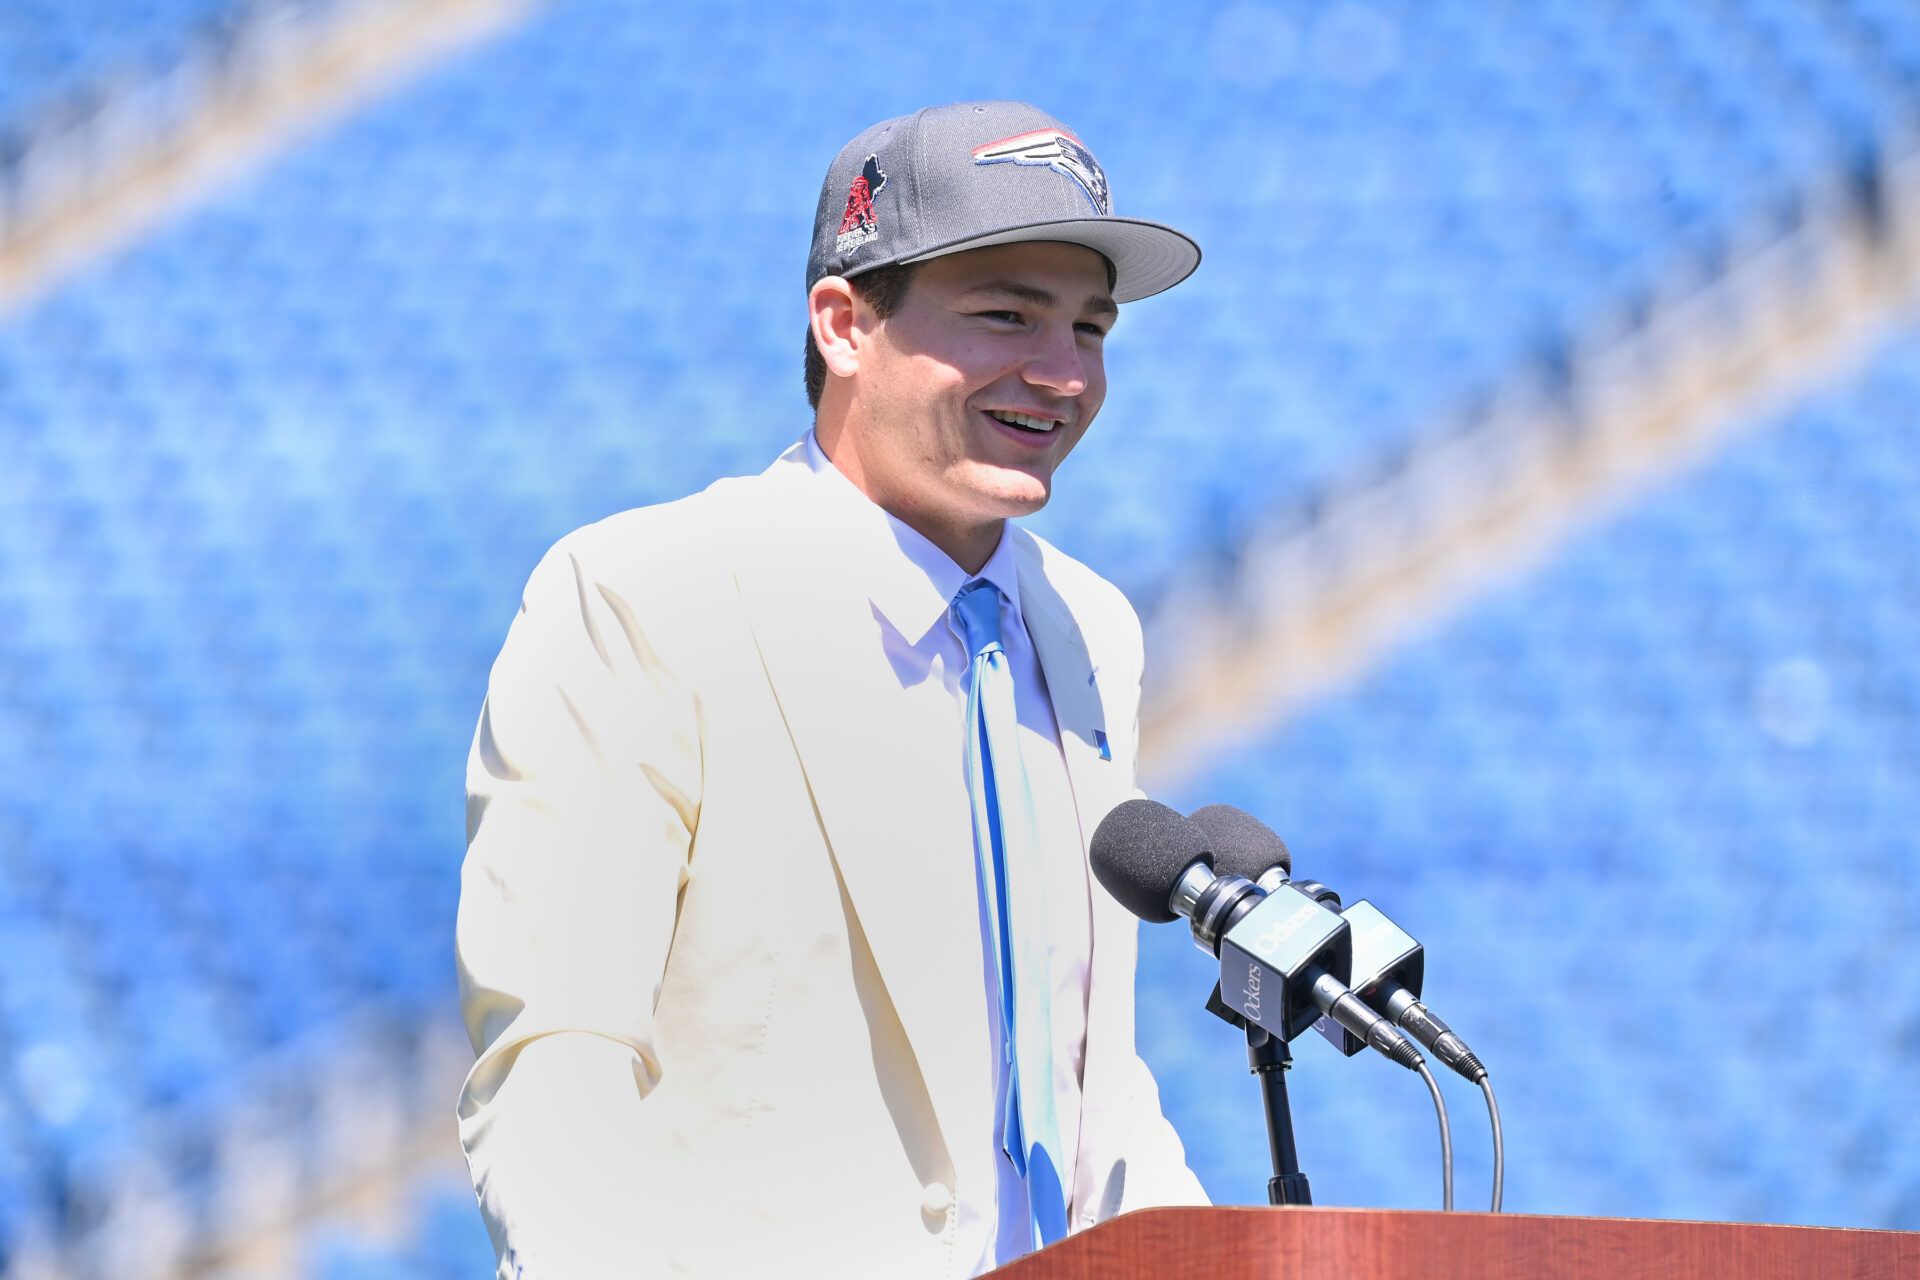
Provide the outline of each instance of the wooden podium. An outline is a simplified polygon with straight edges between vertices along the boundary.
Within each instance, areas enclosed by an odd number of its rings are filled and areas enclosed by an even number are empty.
[[[1005,1280],[1319,1280],[1447,1280],[1516,1280],[1651,1277],[1711,1280],[1802,1280],[1807,1277],[1903,1280],[1920,1277],[1920,1233],[1768,1225],[1313,1207],[1200,1209],[1160,1208],[1131,1212],[989,1273]]]

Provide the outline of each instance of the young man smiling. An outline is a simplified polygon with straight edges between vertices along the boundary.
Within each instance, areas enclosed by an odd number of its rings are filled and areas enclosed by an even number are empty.
[[[1117,314],[1105,257],[1082,245],[1053,241],[1032,241],[966,250],[913,267],[899,309],[884,319],[863,302],[855,284],[835,275],[815,282],[809,294],[812,334],[829,374],[815,424],[820,446],[839,471],[869,499],[919,532],[968,572],[977,572],[1001,540],[1003,521],[1042,508],[1050,495],[1053,472],[1083,436],[1105,400],[1103,341]]]
[[[961,103],[883,122],[851,141],[827,171],[808,266],[807,382],[816,425],[763,475],[724,481],[677,503],[626,512],[569,535],[537,567],[492,676],[468,764],[469,838],[458,929],[463,1009],[478,1057],[460,1098],[461,1136],[504,1275],[973,1275],[1127,1208],[1204,1201],[1133,1044],[1134,919],[1089,879],[1085,848],[1099,818],[1132,793],[1141,648],[1138,621],[1117,590],[1008,520],[1044,506],[1057,469],[1093,423],[1106,393],[1102,344],[1121,304],[1176,284],[1198,265],[1198,249],[1172,228],[1112,216],[1105,173],[1074,133],[1024,103]]]

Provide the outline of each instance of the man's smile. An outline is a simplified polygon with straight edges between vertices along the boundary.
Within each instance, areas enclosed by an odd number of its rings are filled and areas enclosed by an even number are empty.
[[[1018,411],[1005,409],[989,409],[982,411],[998,422],[1033,434],[1046,434],[1066,424],[1064,420],[1043,413]]]

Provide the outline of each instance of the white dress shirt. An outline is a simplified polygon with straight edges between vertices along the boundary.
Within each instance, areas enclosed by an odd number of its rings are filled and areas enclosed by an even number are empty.
[[[1080,824],[1044,676],[1021,614],[1019,586],[1011,540],[1004,537],[979,574],[970,575],[929,540],[869,500],[835,467],[809,431],[805,454],[826,499],[839,505],[855,535],[840,544],[849,561],[833,567],[864,586],[875,611],[886,656],[927,735],[944,735],[953,743],[953,787],[965,796],[965,719],[971,667],[960,630],[948,607],[961,588],[978,577],[991,581],[1002,593],[1001,635],[1015,683],[1021,757],[1031,790],[1042,848],[1047,852],[1045,891],[1053,1024],[1056,1102],[1063,1141],[1063,1186],[1074,1186],[1091,949],[1090,884]],[[957,1208],[958,1253],[977,1258],[976,1275],[1033,1250],[1024,1184],[1002,1152],[1005,1074],[996,1071],[992,1119],[982,1125],[978,1141],[991,1143],[999,1176],[994,1202],[962,1189]],[[987,986],[992,1062],[1001,1062],[1003,1032],[998,1020],[999,988],[983,910],[983,981]],[[970,833],[928,842],[926,854],[972,857]]]

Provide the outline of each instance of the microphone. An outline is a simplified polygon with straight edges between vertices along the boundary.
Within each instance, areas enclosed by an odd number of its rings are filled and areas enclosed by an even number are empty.
[[[1303,882],[1298,886],[1336,907],[1352,929],[1351,989],[1369,1008],[1409,1034],[1455,1072],[1477,1085],[1488,1076],[1486,1069],[1461,1038],[1419,1000],[1424,975],[1424,952],[1421,945],[1366,899],[1341,909],[1338,896],[1314,882]],[[1283,840],[1266,825],[1241,809],[1216,803],[1195,811],[1190,818],[1206,835],[1214,867],[1223,874],[1239,875],[1267,888],[1290,882],[1291,856]],[[1331,1019],[1321,1018],[1315,1027],[1339,1050],[1351,1057],[1365,1044]]]
[[[1211,850],[1223,851],[1232,864],[1230,869],[1268,889],[1291,878],[1292,855],[1283,839],[1269,827],[1249,813],[1234,806],[1215,803],[1194,810],[1188,819],[1204,832]]]
[[[1221,1000],[1249,1022],[1288,1042],[1324,1017],[1412,1071],[1420,1069],[1423,1059],[1411,1043],[1349,990],[1343,978],[1352,971],[1352,929],[1340,914],[1292,883],[1279,883],[1270,893],[1242,874],[1221,870],[1216,847],[1206,830],[1163,804],[1137,797],[1118,806],[1099,824],[1090,843],[1090,862],[1096,878],[1119,902],[1140,918],[1156,923],[1187,917],[1197,946],[1221,961]]]
[[[1191,916],[1191,906],[1199,891],[1215,878],[1210,843],[1205,832],[1167,806],[1142,798],[1133,798],[1116,805],[1098,825],[1089,845],[1090,863],[1097,879],[1129,912],[1150,923],[1168,923],[1180,915]]]

